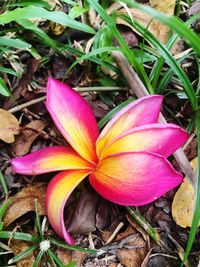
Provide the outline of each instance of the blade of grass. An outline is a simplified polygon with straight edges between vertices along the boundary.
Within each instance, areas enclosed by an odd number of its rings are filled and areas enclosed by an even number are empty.
[[[22,26],[26,29],[31,31],[34,32],[39,39],[48,46],[55,50],[56,52],[65,56],[69,57],[69,52],[76,55],[81,56],[86,55],[85,53],[79,50],[74,48],[71,46],[67,45],[57,42],[51,38],[43,31],[38,27],[34,25],[31,21],[25,19],[21,21],[16,21]],[[121,75],[120,71],[115,67],[107,62],[103,61],[102,60],[98,58],[93,56],[88,59],[93,62],[103,66]]]
[[[63,80],[65,79],[67,75],[71,70],[74,67],[80,62],[86,59],[88,59],[93,56],[100,54],[104,52],[118,51],[122,51],[122,49],[115,47],[110,46],[112,47],[108,47],[100,48],[96,49],[82,56],[74,62],[73,63],[68,69],[64,76]]]
[[[177,61],[163,44],[152,34],[147,30],[146,31],[146,38],[160,53],[165,59],[179,78],[190,101],[193,109],[194,110],[197,108],[198,104],[196,94],[187,76],[183,70],[178,64]],[[144,26],[139,23],[139,22],[135,20],[133,21],[126,15],[121,15],[122,18],[131,25],[139,32],[143,35],[145,31],[145,30]]]
[[[183,266],[185,262],[189,255],[191,249],[194,242],[195,237],[197,232],[198,226],[200,219],[200,114],[198,109],[198,113],[196,115],[196,123],[197,131],[198,149],[198,164],[196,181],[195,192],[195,199],[194,212],[191,229],[190,231],[189,238],[187,245],[186,250],[183,261],[182,262],[181,267]]]
[[[5,73],[10,74],[19,78],[22,76],[20,74],[16,72],[11,69],[3,67],[0,67],[0,72],[4,72]]]
[[[130,103],[135,100],[134,96],[133,98],[131,98],[123,102],[114,108],[101,119],[98,123],[98,127],[99,129],[103,128],[103,127],[117,112]]]
[[[3,228],[4,222],[2,220],[4,214],[11,200],[12,199],[9,199],[5,201],[0,207],[0,232]]]
[[[150,236],[158,245],[161,245],[161,239],[159,235],[151,225],[136,211],[131,207],[127,206],[126,207],[127,210],[130,214]]]
[[[73,246],[62,243],[58,241],[57,241],[51,237],[49,237],[50,242],[55,245],[65,248],[72,250],[83,252],[95,254],[99,252],[99,251],[94,249],[84,248],[76,246]]]
[[[6,196],[7,197],[8,197],[8,193],[9,195],[7,185],[4,177],[1,171],[0,172],[0,181],[3,188],[4,192]],[[0,218],[1,220],[1,216]]]
[[[8,261],[8,264],[12,264],[22,259],[28,255],[32,252],[37,248],[38,244],[35,244],[31,246],[27,249],[16,256]]]
[[[154,18],[160,21],[171,29],[178,33],[180,37],[182,37],[189,45],[191,47],[200,55],[200,47],[199,45],[200,41],[200,37],[193,31],[184,24],[181,20],[174,16],[170,16],[165,14],[145,5],[142,5],[138,3],[133,0],[120,0],[120,1],[125,3],[129,6],[135,8],[136,8],[148,14]],[[197,15],[200,16],[200,14]]]
[[[69,27],[75,29],[89,33],[94,34],[95,34],[95,31],[89,26],[85,24],[79,22],[71,18],[71,17],[60,11],[49,11],[41,7],[29,6],[22,8],[17,8],[7,13],[0,15],[0,24],[6,24],[15,21],[24,19],[39,18],[40,18],[52,21]]]
[[[36,218],[36,222],[38,231],[42,241],[43,239],[44,241],[44,236],[43,236],[41,227],[40,222],[38,211],[37,203],[37,199],[35,199],[35,206]]]
[[[42,257],[45,252],[44,250],[40,250],[39,254],[38,255],[34,264],[33,263],[33,267],[37,267]]]
[[[165,72],[165,73],[160,81],[158,87],[158,89],[157,94],[159,91],[159,94],[163,94],[164,92],[164,91],[169,83],[174,73],[172,68],[169,68],[167,72]],[[183,60],[189,56],[194,54],[194,52],[192,52],[184,56],[177,60],[178,63],[182,62]]]
[[[165,61],[166,60],[162,57],[160,57],[156,63],[154,65],[153,69],[153,73],[151,74],[153,77],[152,81],[152,85],[155,89],[157,87],[158,79],[160,74]],[[170,51],[177,40],[178,40],[179,36],[176,32],[170,39],[167,43],[166,48]],[[185,22],[186,27],[187,26],[188,26],[194,21],[198,18],[198,16],[194,16]],[[157,88],[156,93],[161,94],[160,90],[161,89]]]
[[[138,60],[134,57],[132,52],[129,48],[125,41],[117,29],[115,24],[114,24],[112,19],[109,16],[102,6],[95,0],[88,0],[88,1],[94,8],[102,18],[107,25],[110,29],[120,45],[122,47],[123,51],[127,58],[128,58],[135,69],[139,76],[146,85],[150,93],[152,94],[154,93],[154,89],[152,87],[148,77],[146,73],[142,64],[140,64]]]
[[[0,231],[0,238],[4,238],[9,239],[11,238],[16,239],[27,241],[38,243],[41,241],[41,238],[38,236],[26,233],[14,232],[14,233],[10,231]]]
[[[56,262],[59,267],[75,267],[77,263],[77,261],[74,261],[68,264],[64,265],[56,255],[50,250],[48,250],[49,255],[51,258],[52,259]]]

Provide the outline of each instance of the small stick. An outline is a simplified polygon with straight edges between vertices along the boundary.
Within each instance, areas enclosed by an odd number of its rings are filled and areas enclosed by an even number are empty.
[[[139,98],[144,96],[148,96],[149,94],[143,83],[142,83],[137,74],[133,69],[126,58],[121,52],[117,51],[113,51],[112,50],[111,55],[113,57],[120,68],[124,76],[128,82],[131,88],[130,92],[132,93],[130,94],[134,94]],[[183,151],[181,147],[178,150],[174,152],[174,156],[180,167],[194,188],[195,188],[196,178],[196,174],[195,174],[191,165]],[[165,119],[161,113],[160,114],[158,121],[160,123],[167,123]]]

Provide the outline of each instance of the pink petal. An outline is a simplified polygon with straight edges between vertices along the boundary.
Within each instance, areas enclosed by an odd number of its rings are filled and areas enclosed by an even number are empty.
[[[95,143],[99,135],[98,128],[95,118],[89,106],[81,96],[75,91],[65,84],[55,80],[49,77],[47,88],[47,98],[46,105],[49,112],[57,127],[66,139],[77,152],[79,154],[84,158],[92,162],[96,162],[97,161],[95,149]]]
[[[35,175],[55,171],[71,169],[92,169],[93,165],[79,156],[71,147],[61,146],[55,146],[53,147],[47,147],[22,157],[11,159],[11,163],[15,172],[27,175]]]
[[[112,140],[121,134],[135,127],[147,124],[155,123],[157,122],[162,103],[163,97],[159,95],[154,95],[152,96],[146,96],[137,100],[136,100],[125,107],[113,117],[110,121],[105,127],[101,133],[97,141],[97,154],[99,155],[106,145],[110,143]]]
[[[125,152],[133,152],[140,151],[151,152],[162,155],[165,157],[169,156],[180,147],[183,145],[188,138],[189,134],[178,126],[171,124],[153,124],[140,126],[127,131],[118,136],[114,139],[105,147],[100,156],[101,159],[113,154]]]
[[[101,161],[95,173],[90,175],[90,182],[96,191],[105,198],[113,202],[123,205],[142,205],[147,204],[155,200],[182,182],[182,176],[174,170],[170,163],[162,156],[155,154],[146,152],[130,152],[128,153],[122,153],[111,156]]]
[[[58,235],[65,239],[65,240],[68,244],[72,245],[74,242],[70,235],[66,232],[63,215],[65,204],[67,200],[72,192],[78,185],[89,173],[87,170],[70,170],[68,171],[64,171],[55,176],[48,185],[46,197],[46,205],[48,218],[52,227]]]

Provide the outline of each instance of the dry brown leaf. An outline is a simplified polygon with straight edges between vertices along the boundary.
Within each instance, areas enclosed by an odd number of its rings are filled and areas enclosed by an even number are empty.
[[[24,240],[19,240],[13,239],[11,242],[11,246],[14,252],[15,257],[16,256],[24,251],[29,248],[32,244],[28,242],[22,241]],[[21,259],[22,260],[17,261],[17,266],[20,267],[32,267],[35,262],[37,255],[35,257],[34,252],[31,252],[31,253]],[[38,267],[41,266],[41,263],[39,263]]]
[[[191,227],[193,216],[194,210],[194,206],[195,192],[187,177],[185,177],[183,182],[178,190],[175,195],[173,200],[172,207],[172,215],[174,219],[178,225],[184,228],[187,227]],[[198,157],[196,157],[190,162],[196,174],[197,170]],[[199,225],[200,227],[200,222]]]
[[[21,156],[26,154],[28,153],[33,142],[41,132],[46,126],[46,124],[44,121],[40,120],[34,120],[26,125],[24,130],[22,130],[22,133],[16,137],[16,139],[12,146],[13,150],[13,151],[17,156]]]
[[[119,249],[117,253],[118,253],[119,259],[121,264],[126,267],[140,267],[148,252],[148,248],[147,243],[143,238],[141,235],[135,235],[134,237],[129,240],[127,244],[130,246],[142,246],[144,247],[133,249],[129,249],[125,248]],[[116,241],[122,240],[123,239],[131,235],[136,233],[136,231],[130,224],[126,231],[122,233],[117,236]]]
[[[46,187],[47,186],[44,185],[40,186],[35,186],[27,188],[26,188],[13,197],[4,215],[3,220],[5,227],[6,227],[18,218],[26,213],[31,211],[35,211],[35,199],[39,200],[38,201],[38,211],[39,215],[46,215],[45,201],[46,191]]]
[[[84,258],[87,254],[83,252],[69,250],[65,248],[58,247],[57,251],[58,257],[62,262],[65,265],[70,263],[76,260],[77,262],[76,267],[80,267],[82,266],[82,262]]]
[[[16,134],[18,133],[17,128],[19,127],[19,123],[17,119],[16,119],[14,115],[7,111],[3,109],[0,109],[0,139],[7,143],[11,143],[14,142],[14,134]]]

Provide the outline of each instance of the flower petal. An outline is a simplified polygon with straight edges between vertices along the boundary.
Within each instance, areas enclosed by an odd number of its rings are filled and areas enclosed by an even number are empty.
[[[53,178],[49,184],[47,189],[46,200],[47,215],[51,225],[57,234],[66,240],[66,242],[70,245],[74,243],[73,239],[71,237],[66,231],[64,223],[63,213],[65,205],[66,202],[72,192],[85,177],[89,174],[88,170],[70,170],[68,171],[64,171],[60,173]]]
[[[91,169],[93,165],[79,156],[71,147],[59,146],[55,146],[53,147],[47,147],[22,157],[11,159],[11,163],[15,172],[27,175],[35,175],[55,171],[71,169]]]
[[[132,129],[123,133],[111,141],[108,145],[103,151],[100,156],[101,159],[113,154],[124,152],[133,152],[140,151],[151,152],[162,155],[165,157],[169,156],[181,146],[183,145],[188,138],[189,134],[178,126],[171,124],[153,124],[140,126]]]
[[[105,146],[113,139],[124,132],[134,127],[147,124],[155,123],[157,122],[162,103],[163,97],[158,95],[154,95],[152,96],[146,96],[136,100],[125,107],[113,117],[110,121],[104,128],[99,137],[97,141],[97,154],[99,155]]]
[[[47,88],[47,98],[46,105],[49,112],[57,127],[66,139],[77,152],[84,158],[92,162],[96,162],[97,161],[95,149],[95,143],[99,135],[98,128],[95,118],[89,106],[81,96],[75,91],[65,84],[55,80],[49,77]]]
[[[101,161],[95,173],[90,175],[90,182],[96,191],[105,198],[113,202],[123,205],[143,205],[152,202],[182,182],[182,176],[174,170],[170,163],[162,156],[155,154],[146,152],[131,152],[127,153],[120,153],[107,158]]]

